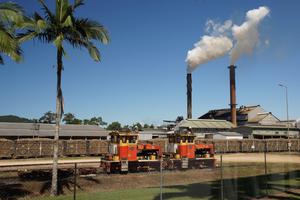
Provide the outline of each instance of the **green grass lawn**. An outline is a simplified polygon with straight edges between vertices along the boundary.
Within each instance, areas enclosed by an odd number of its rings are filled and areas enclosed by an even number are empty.
[[[105,192],[87,193],[78,193],[76,197],[77,200],[112,200],[159,200],[160,198],[160,188],[145,188],[141,189],[135,189],[125,190]],[[201,197],[197,198],[196,199],[194,195],[190,196],[186,195],[184,191],[179,188],[167,188],[163,189],[163,199],[181,200],[210,199],[211,199],[211,196],[207,196],[202,198]],[[70,195],[65,195],[67,196],[60,196],[55,198],[45,197],[34,198],[33,200],[72,200],[74,196]],[[173,194],[171,198],[170,194]],[[165,196],[167,195],[168,197]]]

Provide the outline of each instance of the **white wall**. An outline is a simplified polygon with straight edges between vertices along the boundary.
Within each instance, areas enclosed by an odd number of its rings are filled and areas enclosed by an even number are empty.
[[[219,134],[214,134],[213,137],[213,139],[222,139],[233,140],[238,139],[236,140],[243,139],[243,136],[226,136]]]
[[[152,134],[142,133],[143,134],[139,134],[138,137],[139,140],[148,140],[152,139]]]

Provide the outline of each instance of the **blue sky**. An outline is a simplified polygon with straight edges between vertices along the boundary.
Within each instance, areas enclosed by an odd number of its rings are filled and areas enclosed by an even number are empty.
[[[268,6],[271,11],[270,17],[265,18],[259,28],[261,43],[255,50],[252,55],[241,57],[236,64],[237,101],[238,105],[260,105],[280,118],[285,120],[285,101],[284,90],[278,86],[278,82],[287,85],[289,90],[290,119],[298,119],[300,115],[299,101],[300,97],[299,88],[300,60],[299,49],[300,39],[299,14],[300,2],[296,0],[278,1],[264,1],[246,0],[242,1],[194,0],[155,0],[151,1],[141,0],[86,0],[85,5],[78,10],[77,16],[86,17],[99,21],[109,30],[112,42],[108,45],[98,44],[102,55],[102,60],[99,64],[93,61],[85,50],[74,50],[69,46],[67,50],[68,56],[64,58],[64,66],[62,87],[65,100],[65,112],[75,113],[78,118],[89,118],[93,116],[102,116],[106,122],[119,121],[123,124],[130,124],[137,122],[160,124],[163,119],[174,119],[179,115],[186,116],[186,66],[185,59],[187,51],[205,34],[205,24],[207,20],[212,19],[221,23],[228,19],[239,25],[243,22],[247,11],[262,6]],[[56,51],[53,44],[42,44],[38,41],[31,41],[23,44],[24,61],[18,65],[5,57],[6,64],[0,67],[0,115],[14,114],[30,118],[38,118],[48,110],[55,111],[55,100],[56,76],[55,67]],[[212,109],[228,107],[229,101],[229,76],[227,67],[229,63],[228,55],[198,67],[193,73],[193,116],[197,117]],[[23,6],[29,14],[36,10],[42,12],[36,0],[15,1]],[[47,0],[48,5],[53,8],[53,1]],[[269,40],[269,45],[264,45],[265,40]]]

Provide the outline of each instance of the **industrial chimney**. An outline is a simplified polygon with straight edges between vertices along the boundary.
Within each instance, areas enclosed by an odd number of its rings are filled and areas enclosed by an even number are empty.
[[[187,119],[191,119],[192,117],[192,77],[191,73],[187,73],[187,78],[186,76],[187,82]]]
[[[235,70],[236,66],[232,65],[231,65],[228,67],[230,72],[230,100],[231,116],[231,121],[235,127],[236,125],[237,127],[236,106],[236,92],[235,75]]]

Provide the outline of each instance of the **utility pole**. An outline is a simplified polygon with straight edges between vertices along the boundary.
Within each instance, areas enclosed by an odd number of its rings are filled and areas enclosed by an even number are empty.
[[[288,87],[282,84],[279,84],[279,86],[285,88],[285,93],[286,109],[286,113],[287,123],[286,121],[287,130],[288,144],[288,148],[290,152],[291,143],[290,145],[290,141],[289,126],[289,114],[288,99]]]

